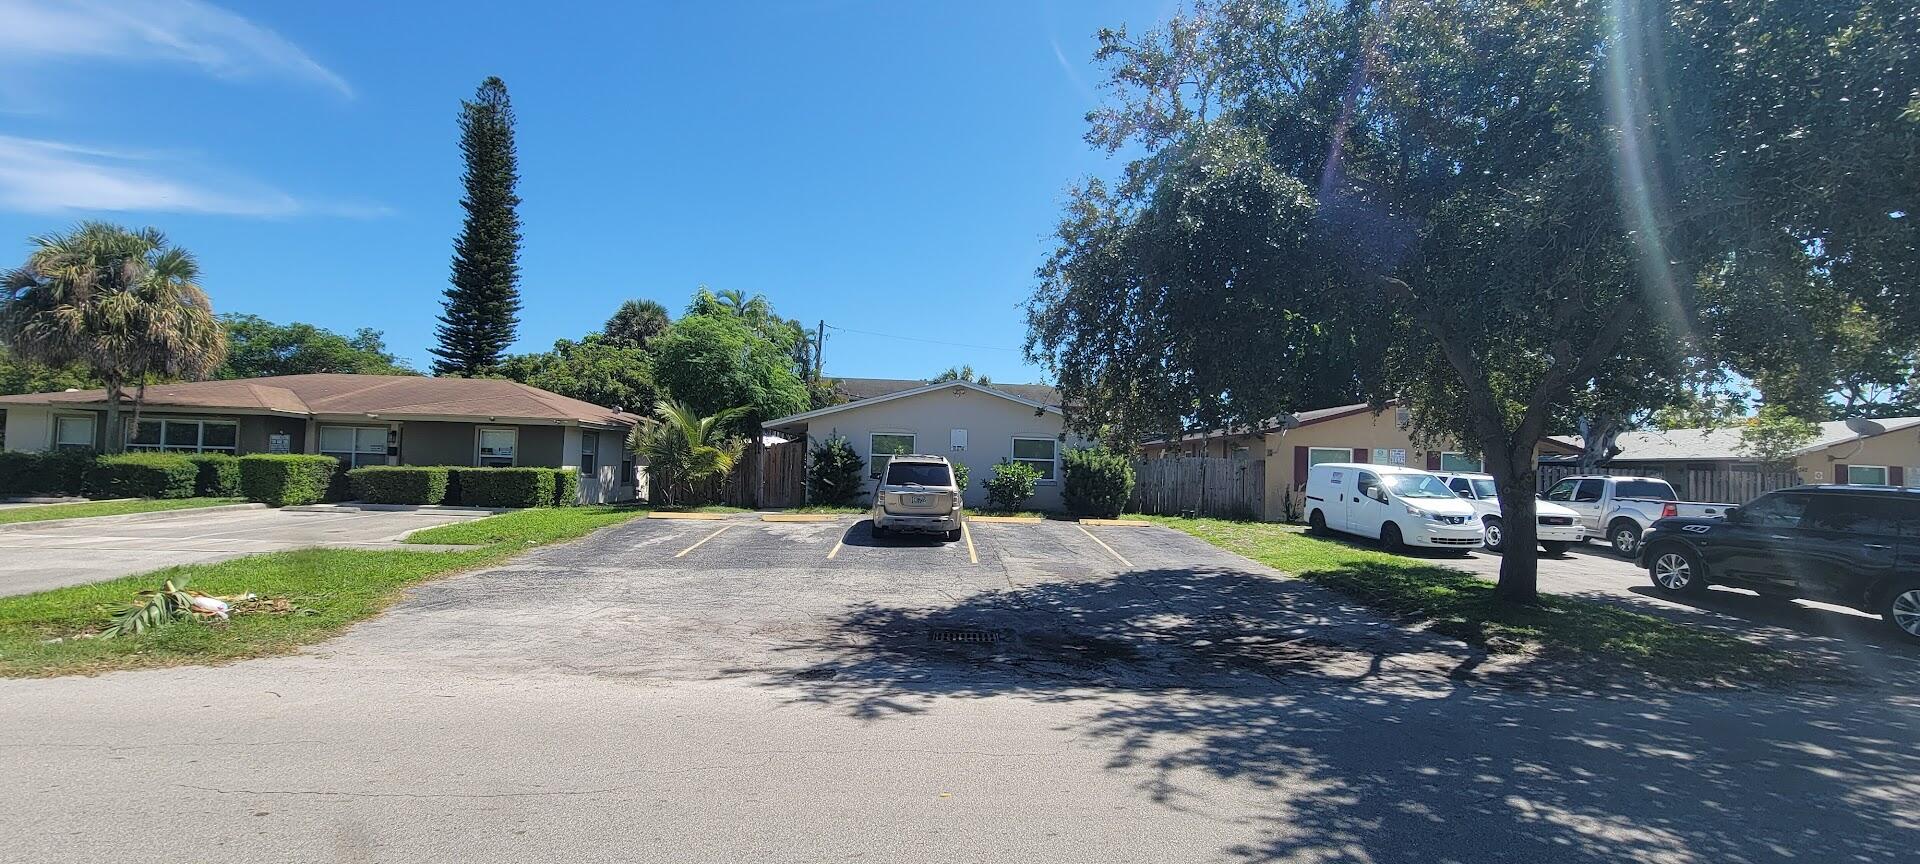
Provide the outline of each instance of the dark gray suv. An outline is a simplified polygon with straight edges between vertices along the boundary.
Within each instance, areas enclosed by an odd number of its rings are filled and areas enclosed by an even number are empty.
[[[1827,485],[1795,487],[1768,493],[1718,519],[1683,517],[1659,519],[1646,534],[1637,557],[1658,590],[1674,593],[1700,592],[1710,583],[1747,588],[1769,597],[1809,599],[1847,606],[1882,616],[1897,634],[1920,644],[1920,489],[1874,486]]]

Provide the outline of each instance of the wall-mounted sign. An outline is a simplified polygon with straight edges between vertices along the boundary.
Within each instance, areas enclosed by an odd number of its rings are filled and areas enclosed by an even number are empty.
[[[271,433],[269,436],[267,449],[270,454],[290,454],[290,435],[286,433]]]
[[[1372,461],[1377,464],[1389,464],[1389,450],[1385,448],[1374,448],[1373,451]]]
[[[1403,465],[1407,464],[1407,450],[1400,448],[1395,448],[1390,451],[1390,463],[1397,465]]]

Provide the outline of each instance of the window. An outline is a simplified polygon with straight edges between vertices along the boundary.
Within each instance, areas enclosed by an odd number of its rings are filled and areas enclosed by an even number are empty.
[[[1440,470],[1451,472],[1470,472],[1477,473],[1482,471],[1484,467],[1481,459],[1458,452],[1442,452],[1440,459]]]
[[[871,433],[870,438],[869,476],[876,479],[880,477],[889,456],[914,453],[916,438],[912,433]]]
[[[127,446],[128,451],[158,451],[188,453],[208,452],[233,454],[237,453],[237,423],[232,421],[163,418],[142,420],[130,428]]]
[[[55,419],[55,437],[54,444],[57,449],[89,449],[94,447],[94,419],[89,416],[60,416]]]
[[[1575,493],[1579,481],[1572,479],[1566,479],[1557,483],[1545,493],[1545,500],[1562,502],[1571,501]]]
[[[1406,406],[1396,406],[1395,411],[1395,424],[1397,428],[1405,429],[1410,427],[1410,409]]]
[[[1599,479],[1588,479],[1579,481],[1579,485],[1573,499],[1576,503],[1592,503],[1599,502],[1603,496],[1604,490],[1604,481]]]
[[[387,464],[386,450],[387,429],[382,427],[323,426],[319,430],[319,452],[323,455],[333,456],[347,469]]]
[[[1037,472],[1041,482],[1052,482],[1056,477],[1055,464],[1056,440],[1052,438],[1030,438],[1014,437],[1012,441],[1011,457],[1013,462],[1026,464]]]
[[[479,428],[478,433],[478,449],[476,465],[480,467],[511,467],[516,464],[517,454],[517,428]]]
[[[1615,483],[1615,498],[1634,498],[1673,501],[1679,500],[1677,494],[1670,484],[1663,480],[1622,480]]]
[[[1371,498],[1375,496],[1378,485],[1378,479],[1374,474],[1362,472],[1358,476],[1356,489],[1360,495]]]
[[[1308,452],[1308,466],[1329,462],[1344,462],[1351,461],[1352,451],[1344,448],[1331,448],[1309,447]]]
[[[1448,482],[1449,488],[1459,497],[1466,499],[1470,499],[1474,498],[1471,483],[1465,478],[1454,478]]]
[[[582,431],[582,439],[579,472],[593,477],[597,472],[598,433],[594,431]]]
[[[1884,466],[1856,465],[1848,465],[1847,470],[1847,476],[1844,482],[1850,485],[1886,485],[1888,472]]]
[[[1861,495],[1822,494],[1809,497],[1801,527],[1812,529],[1846,533],[1891,536],[1899,533],[1899,518],[1890,500]]]
[[[947,466],[935,463],[917,462],[909,462],[889,463],[885,485],[949,486],[952,482],[952,476]]]
[[[1762,496],[1738,510],[1741,524],[1762,528],[1791,528],[1798,527],[1807,508],[1807,496],[1802,494],[1784,494],[1776,493]]]

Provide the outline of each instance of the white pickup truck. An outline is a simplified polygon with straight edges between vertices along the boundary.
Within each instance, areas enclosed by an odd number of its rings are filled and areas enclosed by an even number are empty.
[[[1678,516],[1722,519],[1735,505],[1716,503],[1682,502],[1668,481],[1657,478],[1622,476],[1576,476],[1562,479],[1547,491],[1542,499],[1574,510],[1589,535],[1604,537],[1617,553],[1630,558],[1637,553],[1641,536],[1658,519]]]

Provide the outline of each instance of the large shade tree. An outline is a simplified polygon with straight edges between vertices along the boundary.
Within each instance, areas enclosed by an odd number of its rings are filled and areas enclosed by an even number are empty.
[[[87,222],[70,232],[36,237],[27,261],[4,276],[4,306],[0,308],[0,340],[18,358],[51,366],[78,364],[103,383],[106,391],[106,448],[113,453],[125,448],[121,414],[128,387],[156,379],[202,379],[218,369],[226,355],[226,330],[197,281],[200,269],[189,251],[171,246],[155,228],[131,230],[107,223]]]
[[[1524,0],[1440,0],[1419,4],[1275,0],[1200,5],[1151,34],[1101,33],[1114,98],[1090,117],[1096,146],[1141,150],[1117,183],[1088,182],[1073,195],[1029,313],[1031,353],[1052,366],[1081,427],[1120,434],[1245,423],[1350,397],[1409,399],[1418,435],[1457,440],[1483,453],[1499,487],[1510,538],[1497,595],[1518,602],[1535,598],[1534,447],[1548,430],[1597,429],[1679,399],[1685,385],[1720,366],[1698,286],[1738,265],[1799,277],[1822,272],[1843,296],[1887,295],[1887,275],[1912,272],[1911,174],[1898,157],[1913,152],[1912,28],[1896,4],[1865,0],[1541,3]],[[1899,64],[1870,110],[1846,100],[1845,89],[1874,87],[1870,70]],[[1720,304],[1748,303],[1749,280],[1721,278]],[[1866,308],[1890,319],[1915,316],[1878,296]],[[1809,137],[1792,147],[1802,161],[1784,165],[1769,150]],[[1884,174],[1895,192],[1859,188]],[[1846,156],[1836,165],[1820,158],[1823,147]],[[1744,373],[1778,365],[1761,356]]]
[[[417,374],[388,349],[381,331],[362,327],[349,336],[307,323],[278,324],[251,314],[230,314],[221,316],[227,331],[228,349],[226,359],[214,377],[229,379],[317,373],[341,373],[391,375]]]

